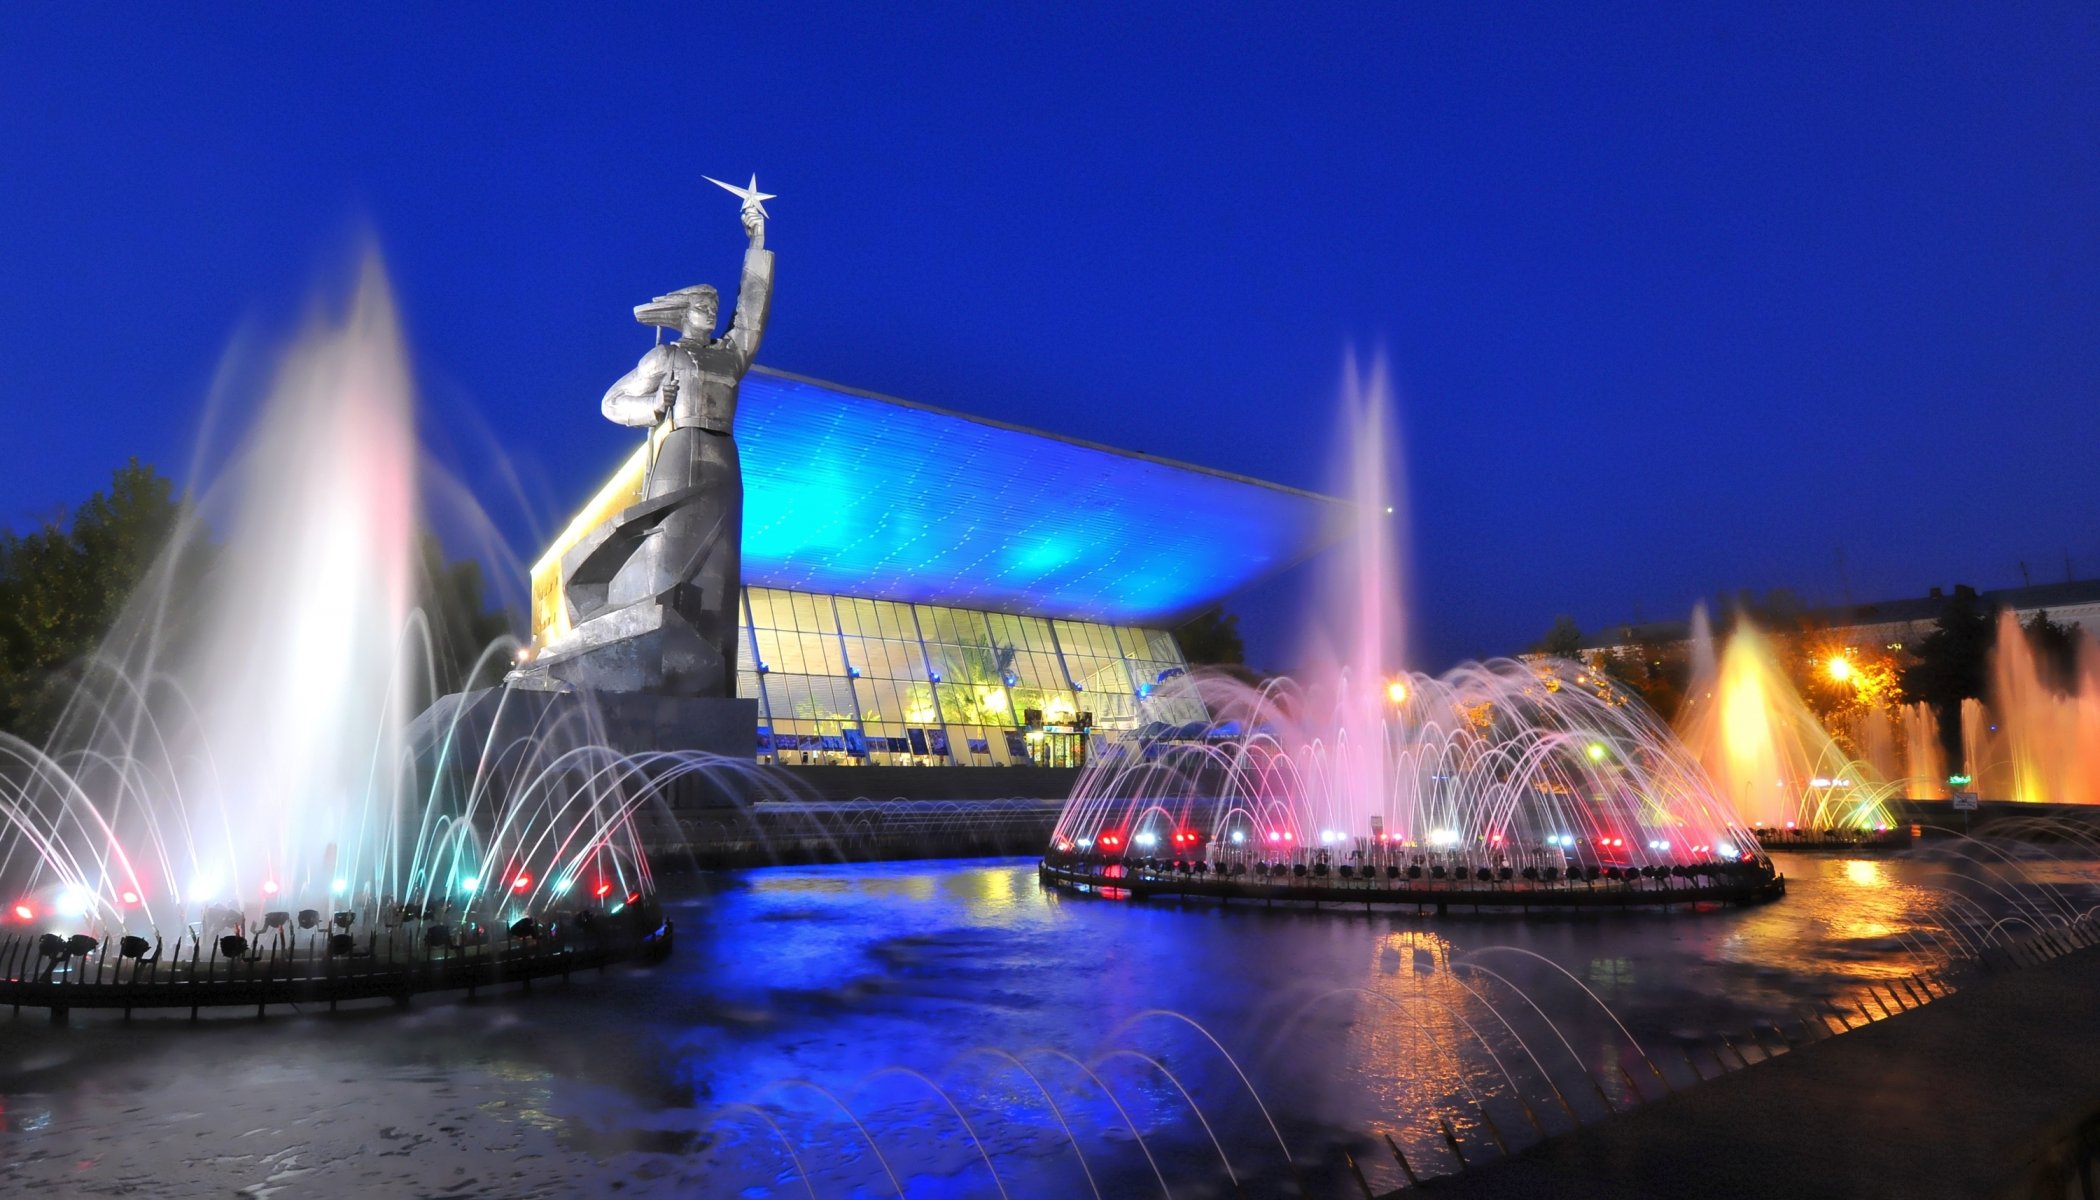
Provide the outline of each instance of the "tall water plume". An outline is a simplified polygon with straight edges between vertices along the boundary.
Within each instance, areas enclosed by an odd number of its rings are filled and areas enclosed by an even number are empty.
[[[1937,716],[1929,703],[1914,702],[1902,706],[1902,719],[1905,774],[1909,782],[1911,797],[1919,799],[1947,799],[1949,792],[1947,781],[1949,771]]]

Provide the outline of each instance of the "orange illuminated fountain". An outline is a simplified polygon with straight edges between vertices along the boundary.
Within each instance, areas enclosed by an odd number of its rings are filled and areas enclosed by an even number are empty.
[[[1872,762],[1846,754],[1799,695],[1766,638],[1745,619],[1739,619],[1718,660],[1711,652],[1712,636],[1702,611],[1695,619],[1696,636],[1705,649],[1695,649],[1696,672],[1678,725],[1681,737],[1745,822],[1758,829],[1825,832],[1886,830],[1891,821],[1885,802],[1905,794],[1904,782],[1888,780]],[[1830,667],[1835,678],[1850,670],[1847,660],[1838,657]]]
[[[2080,638],[2074,680],[2052,681],[2012,611],[2000,613],[1987,705],[1973,700],[1963,703],[1963,748],[1974,788],[1983,798],[2023,802],[2086,805],[2100,803],[2100,649],[2088,638]]]

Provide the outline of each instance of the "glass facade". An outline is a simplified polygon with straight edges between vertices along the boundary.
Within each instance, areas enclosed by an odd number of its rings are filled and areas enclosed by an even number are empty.
[[[1158,724],[1181,725],[1206,719],[1198,701],[1153,695],[1157,684],[1187,669],[1178,647],[1166,631],[756,586],[746,587],[737,695],[760,701],[760,760],[777,762],[982,765],[1077,765],[1087,750],[1089,729],[1106,733]]]

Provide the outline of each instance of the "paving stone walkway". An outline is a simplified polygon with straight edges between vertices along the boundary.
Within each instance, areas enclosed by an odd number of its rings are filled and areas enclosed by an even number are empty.
[[[2027,968],[1974,978],[1955,995],[1731,1074],[1455,1176],[1426,1181],[1420,1191],[1437,1197],[1593,1197],[1722,1200],[1753,1197],[1945,1197],[1967,1199],[2013,1195],[2075,1128],[2100,1112],[2100,949],[2088,949]]]

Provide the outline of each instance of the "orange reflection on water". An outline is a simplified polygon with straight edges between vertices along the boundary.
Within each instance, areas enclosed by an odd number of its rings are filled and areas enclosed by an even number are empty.
[[[1941,899],[1926,866],[1880,858],[1776,855],[1774,860],[1791,880],[1812,881],[1813,885],[1792,887],[1782,901],[1744,912],[1734,933],[1722,942],[1721,956],[1730,961],[1802,974],[1835,977],[1839,983],[1902,979],[1923,969],[1945,935],[1940,922]]]

